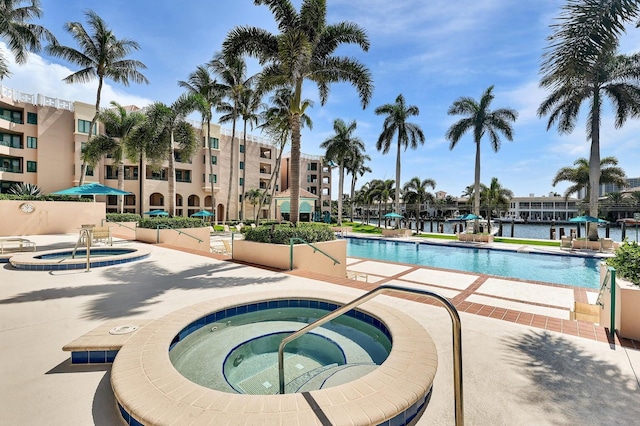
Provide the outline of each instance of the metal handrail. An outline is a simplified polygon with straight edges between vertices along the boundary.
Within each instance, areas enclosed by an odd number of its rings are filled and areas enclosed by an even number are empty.
[[[604,279],[599,291],[597,299],[595,304],[604,307],[604,305],[602,301],[602,298],[606,289],[608,288],[609,278],[611,274],[609,269],[608,269]]]
[[[279,388],[280,395],[285,393],[284,374],[284,349],[286,344],[298,338],[312,330],[328,322],[380,294],[387,291],[394,291],[414,293],[420,294],[438,301],[447,309],[452,321],[453,355],[454,392],[455,414],[455,422],[456,426],[464,426],[463,397],[462,360],[461,335],[461,323],[459,315],[456,309],[449,300],[438,294],[423,290],[402,287],[391,285],[382,285],[377,288],[370,291],[349,303],[329,313],[310,324],[284,338],[280,344],[278,350]]]
[[[87,272],[90,271],[90,248],[92,236],[91,235],[91,228],[83,228],[79,230],[79,237],[76,243],[72,252],[72,259],[75,259],[76,252],[84,234],[86,245],[87,264],[86,269]]]
[[[136,229],[130,227],[118,222],[110,221],[107,219],[102,219],[101,222],[101,226],[104,226],[104,222],[112,223],[117,225],[121,227],[124,227],[131,230],[136,231]]]
[[[183,234],[196,240],[200,243],[204,242],[203,241],[203,240],[182,231],[178,229],[172,228],[168,226],[163,224],[158,224],[160,225],[156,225],[157,231],[157,243],[161,242],[160,241],[159,232],[160,229],[166,229],[173,230],[179,233],[179,234]]]
[[[295,241],[298,241],[303,243],[306,244],[314,249],[314,253],[317,251],[321,253],[332,260],[333,260],[334,264],[334,265],[339,264],[340,264],[340,261],[339,261],[330,255],[319,248],[308,242],[302,239],[297,237],[292,237],[294,238],[290,238],[290,270],[293,270],[293,246]]]
[[[604,308],[604,304],[601,300],[604,294],[604,291],[609,288],[608,284],[610,283],[610,323],[609,334],[610,338],[613,338],[615,333],[615,325],[616,295],[615,284],[616,273],[616,269],[611,267],[607,267],[607,272],[604,279],[599,292],[596,304]]]

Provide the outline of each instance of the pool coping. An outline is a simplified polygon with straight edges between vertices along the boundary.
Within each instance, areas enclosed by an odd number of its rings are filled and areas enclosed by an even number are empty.
[[[48,270],[69,270],[86,268],[87,261],[85,255],[72,259],[68,258],[60,259],[39,259],[36,257],[40,256],[73,250],[73,248],[67,248],[65,249],[60,249],[37,252],[15,254],[9,258],[9,262],[13,268],[24,270],[35,270],[39,271]],[[141,260],[150,256],[151,250],[147,247],[141,246],[137,246],[129,253],[107,256],[102,256],[94,258],[90,258],[90,267],[100,267],[109,266]],[[120,248],[125,249],[131,249],[131,247],[121,246],[117,247],[94,247],[90,250],[116,250]],[[84,246],[78,249],[86,249]]]
[[[236,421],[240,415],[246,424],[321,424],[324,417],[333,424],[384,424],[428,397],[437,369],[437,349],[427,331],[411,317],[389,306],[369,301],[357,308],[385,322],[393,338],[393,349],[386,361],[374,371],[355,381],[325,389],[303,393],[280,395],[245,395],[226,393],[202,387],[183,377],[170,362],[168,349],[173,337],[188,324],[210,313],[233,306],[269,300],[284,300],[294,298],[306,298],[344,304],[354,299],[343,293],[300,289],[295,291],[277,291],[249,293],[212,300],[179,310],[147,324],[133,335],[119,351],[111,371],[112,388],[120,409],[137,421],[147,424],[223,424]]]

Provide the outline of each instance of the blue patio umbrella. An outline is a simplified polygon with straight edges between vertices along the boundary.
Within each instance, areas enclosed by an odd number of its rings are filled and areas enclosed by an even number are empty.
[[[211,217],[215,216],[215,214],[209,211],[205,210],[201,210],[191,215],[191,217]]]
[[[169,214],[168,212],[161,210],[153,210],[151,211],[150,211],[143,213],[144,215],[157,216],[168,216]]]
[[[587,231],[586,224],[587,222],[594,223],[608,223],[607,221],[594,217],[587,215],[583,215],[581,216],[580,216],[569,219],[569,222],[578,223],[585,223],[585,234]]]
[[[65,189],[51,193],[51,194],[56,195],[73,195],[77,196],[90,195],[94,196],[99,195],[129,195],[133,193],[124,191],[97,183],[90,183],[81,186],[77,186]]]

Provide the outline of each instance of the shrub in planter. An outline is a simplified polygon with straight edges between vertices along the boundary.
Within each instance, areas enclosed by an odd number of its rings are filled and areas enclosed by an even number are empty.
[[[280,225],[263,226],[259,226],[255,228],[247,228],[245,235],[245,240],[257,242],[276,244],[290,244],[290,238],[299,238],[309,243],[329,241],[335,240],[335,235],[328,225],[320,224],[298,224],[297,228],[286,224],[278,224]]]
[[[624,279],[629,281],[636,285],[640,286],[640,247],[637,242],[625,242],[616,250],[615,257],[607,259],[608,265],[616,269],[617,275]]]
[[[141,220],[141,216],[137,214],[131,213],[107,213],[106,216],[107,221],[112,222],[137,222]]]
[[[198,228],[209,225],[204,225],[201,219],[197,218],[175,217],[171,218],[169,217],[159,217],[155,218],[140,219],[137,226],[140,228],[155,229],[159,227],[162,228],[178,229],[183,228]]]

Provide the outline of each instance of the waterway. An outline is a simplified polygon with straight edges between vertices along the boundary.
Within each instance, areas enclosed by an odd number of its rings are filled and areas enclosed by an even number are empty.
[[[530,223],[513,223],[513,236],[511,232],[512,223],[502,223],[502,236],[527,239],[550,239],[550,232],[552,225],[548,223],[544,224]],[[424,232],[438,232],[439,225],[443,225],[443,233],[448,234],[453,234],[453,229],[454,225],[459,225],[459,222],[432,222],[426,221],[424,224]],[[560,228],[564,228],[564,234],[569,235],[572,229],[577,233],[578,224],[563,223],[553,225],[556,230],[556,235],[555,239],[560,240]],[[626,239],[629,241],[639,241],[640,227],[628,226],[626,229]],[[609,227],[609,237],[615,241],[622,241],[622,227]],[[607,236],[607,231],[604,226],[598,229],[599,235],[602,239]],[[580,232],[581,236],[585,237],[585,224],[580,224]],[[372,219],[369,224],[376,225],[378,223],[376,219]],[[412,220],[411,229],[416,229],[415,222]],[[498,226],[499,222],[493,225]]]

